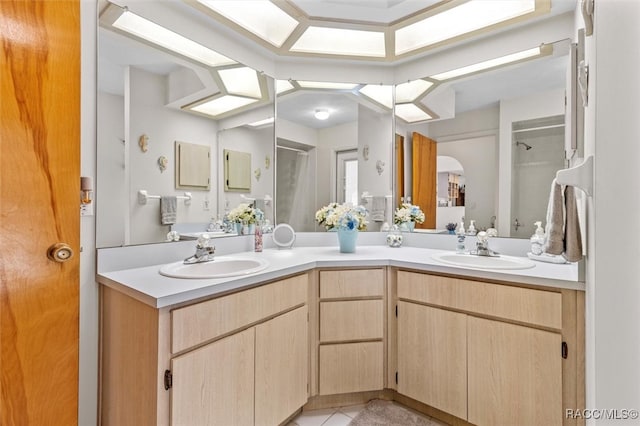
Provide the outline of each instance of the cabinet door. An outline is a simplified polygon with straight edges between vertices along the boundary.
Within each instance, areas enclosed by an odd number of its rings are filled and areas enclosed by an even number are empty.
[[[469,317],[468,321],[469,393],[469,422],[479,425],[518,425],[522,426],[553,425],[562,425],[563,420],[562,405],[562,383],[561,338],[560,334],[481,318]]]
[[[226,426],[231,425],[244,426],[254,424],[254,327],[187,353],[172,360],[173,385],[171,399],[171,421],[173,426],[214,425]]]
[[[467,352],[466,315],[450,311],[399,301],[398,308],[398,392],[463,419],[467,419]]]
[[[308,321],[307,307],[305,306],[258,325],[256,329],[255,392],[255,425],[276,425],[282,422],[307,402],[307,391],[309,363]]]
[[[380,341],[368,342],[324,345],[319,346],[319,395],[330,395],[335,394],[379,390],[384,387],[384,360],[383,343]]]

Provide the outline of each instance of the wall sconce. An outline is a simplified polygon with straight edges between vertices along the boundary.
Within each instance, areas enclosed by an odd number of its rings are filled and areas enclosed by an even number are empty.
[[[93,215],[92,201],[93,195],[93,183],[91,177],[80,177],[81,203],[80,208],[81,212],[81,216],[89,216]]]

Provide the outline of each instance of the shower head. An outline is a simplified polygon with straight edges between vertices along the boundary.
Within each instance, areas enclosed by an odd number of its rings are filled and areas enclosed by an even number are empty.
[[[517,141],[516,144],[516,146],[522,146],[527,150],[533,149],[531,148],[533,147],[523,142]]]

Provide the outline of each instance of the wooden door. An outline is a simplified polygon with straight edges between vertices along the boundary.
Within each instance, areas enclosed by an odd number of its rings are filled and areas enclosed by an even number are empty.
[[[0,78],[1,82],[0,195],[0,319],[1,425],[77,425],[79,294],[79,212],[80,187],[79,170],[80,126],[80,21],[78,1],[32,1],[4,0],[0,3],[0,33],[1,43]],[[67,262],[59,263],[47,258],[48,247],[58,242],[67,243],[75,253]]]
[[[561,338],[560,334],[481,318],[468,317],[468,372],[469,394],[468,421],[479,426],[490,425],[513,425],[530,426],[545,425],[550,426],[563,424]]]
[[[309,353],[307,307],[305,306],[256,326],[255,395],[255,425],[276,425],[280,424],[306,403],[308,394]]]
[[[173,379],[173,386],[171,390],[171,426],[192,426],[196,425],[223,426],[235,425],[240,426],[249,426],[254,424],[254,348],[255,328],[251,328],[230,336],[172,359],[171,368]]]
[[[435,141],[421,134],[414,132],[412,136],[412,204],[420,206],[425,215],[425,220],[423,224],[416,224],[416,228],[436,229],[436,204],[437,164],[436,160],[437,152],[437,146]]]
[[[454,312],[406,302],[399,302],[398,307],[398,392],[462,419],[467,419],[467,352],[466,315]]]

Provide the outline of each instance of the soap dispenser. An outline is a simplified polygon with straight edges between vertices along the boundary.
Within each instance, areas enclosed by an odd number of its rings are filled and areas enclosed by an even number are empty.
[[[544,230],[541,226],[542,222],[538,221],[534,223],[536,227],[535,233],[531,236],[530,240],[531,244],[531,253],[535,255],[541,255],[543,252],[546,238]]]
[[[470,220],[470,225],[467,230],[467,235],[474,236],[477,234],[477,231],[475,227],[475,220]]]
[[[464,220],[462,220],[457,228],[456,232],[457,238],[456,253],[462,254],[465,253],[466,248],[465,245],[465,235]]]

